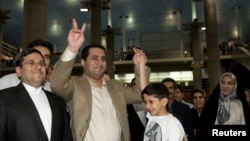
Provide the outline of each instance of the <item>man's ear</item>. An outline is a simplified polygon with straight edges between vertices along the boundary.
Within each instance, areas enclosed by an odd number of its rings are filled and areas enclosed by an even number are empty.
[[[17,76],[19,79],[21,76],[21,68],[22,67],[18,66],[15,68]]]
[[[85,66],[85,60],[83,59],[81,59],[81,64],[84,68]]]

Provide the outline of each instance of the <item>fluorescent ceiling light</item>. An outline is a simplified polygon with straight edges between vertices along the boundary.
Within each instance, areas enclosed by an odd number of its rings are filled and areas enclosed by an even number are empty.
[[[200,28],[202,29],[200,30],[206,30],[206,27],[204,26]]]
[[[150,82],[161,82],[163,78],[170,77],[176,80],[177,81],[184,82],[189,81],[193,81],[193,72],[191,71],[176,71],[172,72],[159,72],[157,73],[151,72],[150,77]],[[130,81],[134,78],[135,74],[133,73],[128,73],[124,74],[115,74],[115,79],[116,79],[124,83],[130,83]]]
[[[83,12],[87,12],[88,10],[88,8],[81,8],[80,11]]]

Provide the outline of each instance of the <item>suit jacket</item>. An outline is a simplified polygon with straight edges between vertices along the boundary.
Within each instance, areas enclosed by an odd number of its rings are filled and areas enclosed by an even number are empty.
[[[138,115],[133,106],[133,104],[128,104],[127,107],[128,119],[130,132],[131,140],[129,141],[143,141],[144,134],[145,128],[140,119]]]
[[[84,137],[89,126],[91,116],[92,104],[92,96],[91,87],[89,81],[83,76],[71,76],[71,72],[75,61],[75,59],[65,62],[64,63],[60,57],[56,64],[54,65],[51,77],[51,85],[52,91],[60,96],[67,102],[72,119],[72,125],[73,135],[76,141],[82,141]],[[126,104],[131,104],[137,102],[142,102],[140,87],[139,86],[139,77],[138,70],[135,69],[136,84],[135,89],[125,86],[119,81],[112,79],[106,82],[107,84],[107,88],[116,111],[117,116],[120,122],[121,132],[122,137],[121,138],[122,141],[130,141],[129,127],[127,111]],[[147,78],[149,78],[150,68],[147,67],[146,70],[147,74]]]
[[[4,89],[0,91],[0,141],[49,141],[47,136],[38,112],[33,102],[23,84],[19,83],[17,86]],[[51,137],[51,141],[65,141],[66,135],[69,139],[73,136],[70,137],[71,132],[70,131],[68,122],[69,114],[66,109],[66,105],[64,101],[60,98],[53,94],[47,91],[44,91],[46,95],[50,105],[52,113],[52,122]]]
[[[192,141],[193,137],[193,127],[191,111],[188,105],[185,104],[177,101],[175,99],[172,104],[173,108],[172,114],[177,118],[179,119],[182,124],[186,134],[188,135],[188,140],[191,141]]]

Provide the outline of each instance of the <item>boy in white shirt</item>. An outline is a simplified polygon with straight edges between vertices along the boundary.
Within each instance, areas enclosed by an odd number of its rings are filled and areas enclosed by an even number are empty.
[[[181,141],[185,140],[185,133],[183,128],[182,125],[179,120],[170,113],[168,113],[167,108],[166,109],[168,103],[169,93],[167,87],[162,84],[158,83],[153,83],[155,84],[150,84],[146,87],[144,89],[142,92],[142,97],[146,105],[148,122],[144,133],[144,141]]]

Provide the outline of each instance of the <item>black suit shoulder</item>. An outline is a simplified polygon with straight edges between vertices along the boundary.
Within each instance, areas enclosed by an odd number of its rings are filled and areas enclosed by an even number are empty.
[[[7,88],[0,90],[0,96],[4,96],[4,95],[8,94],[8,95],[12,93],[16,93],[17,92],[16,87],[11,87]]]
[[[193,136],[193,127],[191,111],[188,105],[185,104],[177,101],[172,101],[174,102],[172,106],[173,106],[173,112],[172,114],[178,119],[179,119],[182,124],[185,131],[188,135],[188,139],[191,140],[192,140]]]
[[[174,112],[178,113],[182,113],[185,112],[183,113],[187,112],[191,112],[191,111],[188,105],[185,104],[177,101],[174,101],[173,105],[174,109],[173,107],[173,113],[176,113]]]
[[[38,141],[47,140],[47,136],[41,121],[37,110],[33,102],[23,84],[19,83],[17,86],[1,90],[0,93],[0,115],[6,115],[4,116],[0,116],[0,140],[7,140],[6,137],[10,140],[16,140],[13,138],[18,138],[21,140],[33,140]],[[72,135],[71,130],[69,124],[70,116],[66,109],[66,105],[63,99],[48,91],[43,91],[46,95],[49,102],[52,114],[52,127],[51,140],[56,141],[61,141],[65,139],[72,140]],[[4,127],[7,125],[11,125],[12,126]],[[7,132],[4,135],[3,132]]]
[[[11,87],[4,89],[0,90],[0,98],[1,100],[6,102],[8,101],[12,102],[10,101],[14,101],[18,99],[19,95],[19,94],[23,93],[22,94],[26,92],[24,90],[26,89],[22,86],[24,85],[16,85],[18,86]]]

